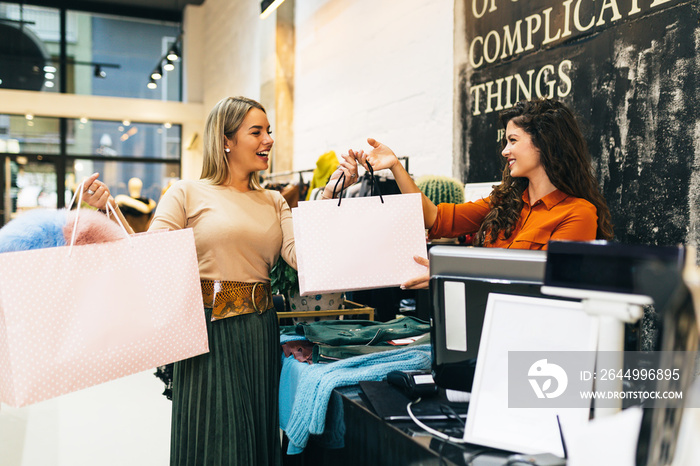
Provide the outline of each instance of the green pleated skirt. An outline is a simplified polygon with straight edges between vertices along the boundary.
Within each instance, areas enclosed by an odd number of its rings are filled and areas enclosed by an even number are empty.
[[[278,321],[274,309],[261,314],[253,313],[210,322],[211,310],[205,308],[210,352],[206,354],[175,363],[173,377],[173,399],[171,445],[171,465],[233,466],[238,465],[279,466],[281,462],[278,404],[279,376],[281,368]]]

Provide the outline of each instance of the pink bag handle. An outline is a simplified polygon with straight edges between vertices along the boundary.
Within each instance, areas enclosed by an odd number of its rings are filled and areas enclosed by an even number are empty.
[[[79,217],[79,213],[82,203],[82,194],[85,181],[82,181],[78,187],[66,209],[70,211],[77,195],[78,198],[78,202],[76,206],[76,212],[68,255],[69,257],[72,252],[72,248],[75,242]],[[125,235],[128,240],[132,239],[122,223],[113,206],[107,201],[106,207],[107,217],[109,218],[110,208],[118,223],[124,232]]]

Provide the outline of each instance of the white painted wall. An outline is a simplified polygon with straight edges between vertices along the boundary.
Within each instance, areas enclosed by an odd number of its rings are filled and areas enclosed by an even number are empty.
[[[205,23],[201,30],[204,35],[202,42],[202,50],[197,52],[203,58],[198,60],[202,71],[201,77],[203,102],[206,114],[221,99],[229,96],[242,95],[256,100],[260,99],[261,77],[261,59],[260,55],[262,24],[259,18],[260,2],[255,1],[208,0],[201,5],[204,11],[201,20]]]
[[[261,101],[261,90],[269,65],[265,58],[269,55],[268,46],[270,40],[274,43],[274,29],[272,21],[262,22],[259,18],[260,3],[254,1],[208,0],[199,6],[187,5],[184,16],[186,72],[185,77],[185,100],[201,102],[203,110],[200,119],[199,138],[191,151],[183,154],[183,178],[198,179],[201,173],[202,157],[202,136],[207,115],[216,103],[225,97],[241,95]]]
[[[319,156],[331,149],[340,154],[350,148],[367,148],[366,137],[372,136],[392,147],[398,154],[410,156],[410,169],[413,175],[432,174],[452,175],[453,131],[453,44],[454,0],[326,0],[297,0],[295,8],[296,47],[294,107],[294,169],[313,168]],[[193,68],[187,75],[200,83],[188,82],[188,95],[201,97],[205,115],[219,99],[240,94],[261,101],[261,90],[273,74],[274,54],[275,13],[266,20],[259,20],[259,3],[222,0],[208,0],[199,7],[186,7],[185,31],[202,31],[202,37],[192,41],[187,55]]]
[[[385,143],[399,155],[410,156],[410,170],[414,175],[431,174],[452,175],[453,101],[453,0],[297,0],[295,17],[296,37],[294,143],[294,169],[313,168],[318,157],[329,150],[335,150],[337,154],[353,149],[367,148],[366,138],[370,136]]]

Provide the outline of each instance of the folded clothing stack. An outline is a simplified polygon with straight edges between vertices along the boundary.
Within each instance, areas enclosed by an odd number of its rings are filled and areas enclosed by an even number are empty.
[[[429,342],[429,335],[430,327],[429,323],[411,316],[403,316],[387,322],[381,322],[365,320],[345,320],[323,321],[308,323],[300,323],[292,329],[287,328],[285,339],[291,339],[293,334],[297,337],[303,337],[313,345],[312,352],[312,363],[332,362],[354,356],[396,349],[396,346],[424,344]]]
[[[344,420],[339,404],[340,400],[334,400],[334,405],[329,407],[332,391],[338,387],[353,385],[363,381],[371,380],[376,381],[385,379],[388,373],[397,370],[428,370],[431,365],[431,356],[430,345],[418,345],[385,352],[356,356],[329,364],[302,364],[290,357],[286,359],[281,373],[280,396],[280,426],[286,433],[289,440],[287,454],[297,454],[303,451],[310,435],[319,435],[324,434],[327,441],[326,446],[338,448],[343,447]]]
[[[322,443],[331,448],[341,448],[343,444],[344,422],[339,397],[330,397],[334,388],[356,384],[362,381],[376,381],[385,379],[389,372],[397,370],[428,370],[431,366],[431,352],[429,342],[429,323],[410,316],[404,316],[388,322],[381,322],[362,320],[342,320],[301,323],[293,327],[283,327],[280,338],[281,344],[294,343],[297,348],[301,342],[313,345],[313,363],[324,362],[328,364],[310,364],[300,363],[302,358],[291,356],[283,358],[280,387],[280,426],[289,439],[288,454],[295,454],[303,451],[310,435],[320,435]],[[408,346],[395,346],[395,340],[407,340]]]

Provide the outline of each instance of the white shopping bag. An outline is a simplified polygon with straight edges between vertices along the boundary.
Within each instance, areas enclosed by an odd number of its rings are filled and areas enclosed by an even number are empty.
[[[339,206],[338,199],[300,202],[297,208],[292,209],[300,290],[302,296],[321,293],[378,288],[397,286],[410,279],[426,273],[426,268],[413,260],[414,255],[427,258],[427,251],[420,193],[375,197],[343,198]]]

